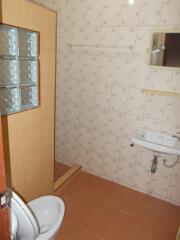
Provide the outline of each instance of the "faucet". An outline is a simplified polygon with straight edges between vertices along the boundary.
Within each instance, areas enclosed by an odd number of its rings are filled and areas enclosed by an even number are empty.
[[[176,132],[178,133],[172,135],[172,137],[177,138],[180,142],[180,132]]]

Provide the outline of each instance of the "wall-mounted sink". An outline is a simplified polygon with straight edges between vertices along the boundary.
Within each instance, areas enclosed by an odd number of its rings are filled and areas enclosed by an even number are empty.
[[[170,135],[159,132],[149,130],[141,129],[137,129],[137,130],[132,138],[131,137],[132,143],[139,145],[148,149],[156,153],[171,154],[175,155],[180,156],[180,139],[178,136],[174,135],[170,136]]]

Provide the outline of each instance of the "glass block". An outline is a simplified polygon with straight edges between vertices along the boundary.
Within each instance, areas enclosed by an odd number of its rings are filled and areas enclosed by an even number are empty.
[[[18,80],[18,72],[17,61],[13,60],[4,59],[0,59],[0,85],[6,85],[17,84]]]
[[[37,61],[25,60],[20,60],[20,82],[23,83],[37,83],[38,81],[38,76]]]
[[[4,26],[1,25],[0,28],[0,55],[10,56],[14,56],[16,55],[17,47],[17,29]]]
[[[38,59],[38,33],[19,28],[14,28],[6,25],[0,24],[0,109],[3,115],[16,112],[23,110],[30,109],[34,107],[39,106],[39,88],[38,83],[39,77],[38,68],[39,64]]]
[[[32,107],[38,106],[38,87],[36,86],[22,86],[21,89],[21,107],[22,109],[26,109]]]
[[[2,114],[5,114],[18,111],[19,109],[19,92],[18,88],[1,88],[0,91],[0,107]]]
[[[20,30],[19,33],[19,56],[24,57],[37,57],[37,33],[33,32]]]

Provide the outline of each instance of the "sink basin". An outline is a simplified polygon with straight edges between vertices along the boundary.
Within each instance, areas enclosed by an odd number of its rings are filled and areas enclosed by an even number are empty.
[[[167,134],[162,134],[164,133],[149,130],[141,129],[137,129],[137,130],[134,135],[131,139],[133,143],[141,146],[153,151],[157,153],[170,154],[176,155],[180,156],[180,140],[176,137],[171,136]]]

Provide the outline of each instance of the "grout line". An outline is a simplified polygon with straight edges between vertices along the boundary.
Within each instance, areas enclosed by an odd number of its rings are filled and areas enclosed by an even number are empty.
[[[99,214],[102,208],[103,208],[103,204],[102,204],[97,211],[95,215],[91,221],[89,223],[86,229],[88,232],[88,230],[90,226],[95,220]]]
[[[99,238],[99,240],[106,240],[101,236],[100,236],[97,234],[85,228],[84,228],[78,224],[70,221],[71,220],[66,220],[68,223],[73,225],[79,229],[84,231],[92,235],[94,235],[94,236]]]

